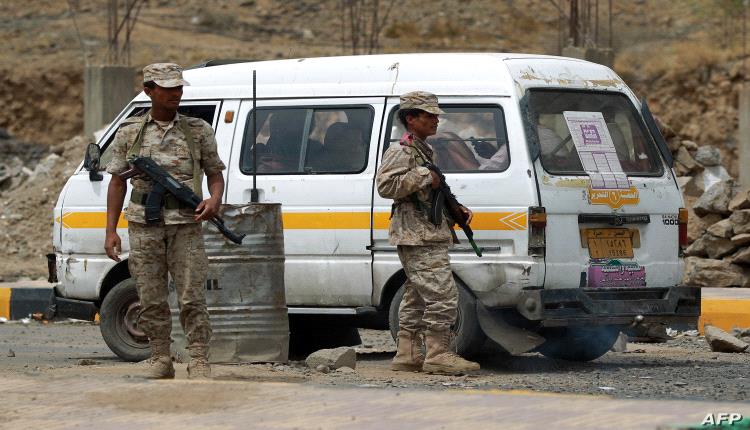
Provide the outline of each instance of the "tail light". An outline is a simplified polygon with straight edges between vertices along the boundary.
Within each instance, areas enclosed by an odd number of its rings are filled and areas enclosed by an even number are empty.
[[[688,246],[688,212],[686,208],[680,208],[678,216],[679,243],[680,248],[683,249]]]
[[[546,244],[545,234],[545,230],[547,222],[547,218],[546,209],[543,207],[529,207],[529,255],[534,256],[544,256]]]

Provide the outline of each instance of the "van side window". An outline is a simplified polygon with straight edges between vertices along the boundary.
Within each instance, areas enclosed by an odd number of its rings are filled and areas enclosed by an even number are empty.
[[[358,173],[365,169],[373,119],[373,110],[369,107],[322,107],[320,108],[259,108],[256,125],[257,165],[258,173],[276,174]],[[253,112],[248,117],[239,169],[246,174],[253,174],[253,147],[252,130]]]
[[[201,118],[213,126],[216,107],[216,105],[187,105],[178,107],[178,112],[183,115]],[[100,160],[100,165],[102,169],[105,169],[112,156],[110,148],[110,144],[113,142],[116,132],[110,135],[105,143],[101,147],[102,154]],[[134,116],[141,116],[146,114],[150,108],[146,107],[140,106],[135,108],[127,114],[126,118],[130,118]]]
[[[600,112],[604,119],[622,169],[627,174],[633,176],[661,176],[663,171],[657,149],[635,107],[624,94],[609,92],[545,90],[530,90],[528,119],[532,122],[532,130],[536,131],[542,165],[548,173],[564,175],[586,175],[564,117],[564,111]]]
[[[441,114],[436,136],[430,136],[427,140],[434,150],[435,163],[446,173],[469,172],[505,171],[510,163],[503,109],[495,105],[476,106],[440,105],[445,114]],[[398,109],[394,109],[390,114],[389,122],[391,131],[389,140],[385,142],[384,150],[391,144],[398,144],[406,129],[399,120],[397,114]]]

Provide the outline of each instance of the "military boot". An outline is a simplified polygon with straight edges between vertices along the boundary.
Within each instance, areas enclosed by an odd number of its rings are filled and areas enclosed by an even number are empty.
[[[211,372],[210,365],[208,361],[208,351],[209,353],[208,345],[204,344],[193,344],[188,347],[190,358],[191,356],[187,369],[189,379],[209,379],[211,376]]]
[[[422,370],[422,366],[425,358],[422,349],[423,343],[421,333],[404,330],[399,330],[397,337],[397,352],[391,364],[391,370],[398,371],[404,371],[417,372]]]
[[[170,340],[150,340],[151,352],[151,356],[148,362],[148,369],[145,376],[150,379],[172,379],[175,375],[175,371],[170,354]]]
[[[441,331],[429,330],[425,333],[425,339],[427,354],[422,368],[424,372],[432,373],[453,375],[466,373],[479,370],[480,368],[479,364],[465,359],[461,357],[450,349],[450,330],[446,329]]]

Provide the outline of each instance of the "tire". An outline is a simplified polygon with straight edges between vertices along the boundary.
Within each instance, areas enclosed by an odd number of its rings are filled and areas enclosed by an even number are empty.
[[[550,358],[571,361],[584,362],[596,359],[607,353],[617,340],[621,327],[611,326],[601,326],[599,327],[570,327],[546,331],[541,334],[548,340],[537,349],[543,355]]]
[[[461,282],[454,278],[459,293],[458,302],[458,313],[456,323],[452,326],[453,336],[452,348],[460,355],[467,357],[472,357],[477,355],[486,341],[486,337],[479,324],[476,313],[476,300],[474,297]],[[392,336],[396,339],[399,328],[398,310],[405,291],[403,284],[397,291],[392,300],[389,307],[389,325]]]
[[[105,297],[100,308],[100,329],[104,340],[108,347],[119,357],[127,361],[141,361],[149,358],[151,352],[147,337],[137,328],[137,321],[140,308],[135,282],[131,277],[118,283]]]

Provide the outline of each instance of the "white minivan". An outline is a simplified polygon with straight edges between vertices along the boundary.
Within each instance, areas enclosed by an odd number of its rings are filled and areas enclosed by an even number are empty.
[[[455,325],[457,351],[471,355],[489,338],[513,355],[534,350],[550,357],[587,361],[607,353],[622,328],[649,323],[695,324],[700,312],[700,289],[681,285],[687,218],[669,152],[648,109],[611,69],[584,60],[540,55],[469,53],[355,56],[254,62],[209,62],[187,70],[181,113],[205,119],[215,130],[219,155],[227,166],[225,204],[250,203],[253,186],[253,142],[257,142],[257,186],[260,202],[281,203],[284,234],[286,296],[289,315],[325,316],[349,324],[395,330],[405,277],[394,247],[387,244],[391,201],[379,197],[373,182],[383,152],[404,134],[396,115],[400,94],[421,89],[438,95],[442,111],[437,135],[430,138],[438,164],[461,203],[475,211],[471,227],[484,255],[478,257],[465,239],[451,249],[451,263],[460,290],[459,317]],[[101,171],[108,161],[110,145],[121,121],[144,113],[150,101],[142,92],[116,118],[63,189],[56,203],[50,278],[56,278],[57,315],[91,319],[102,306],[117,307],[107,314],[105,340],[122,359],[137,360],[148,356],[147,344],[137,327],[138,303],[126,262],[109,261],[104,252],[106,193],[110,175]],[[128,252],[126,220],[118,224],[125,256]],[[257,72],[257,94],[253,100],[253,71]]]

